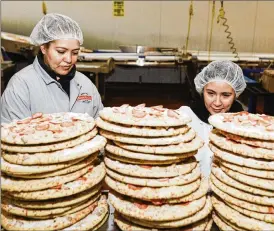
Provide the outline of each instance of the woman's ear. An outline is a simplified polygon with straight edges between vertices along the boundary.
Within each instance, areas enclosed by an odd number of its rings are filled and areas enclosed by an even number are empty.
[[[43,54],[47,53],[46,52],[46,48],[45,44],[44,44],[40,46],[40,49]]]

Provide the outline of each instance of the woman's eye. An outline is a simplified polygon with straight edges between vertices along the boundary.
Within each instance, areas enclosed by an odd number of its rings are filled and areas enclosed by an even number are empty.
[[[64,51],[58,51],[58,50],[56,51],[60,54],[64,54],[66,52]]]
[[[73,55],[78,55],[80,53],[78,52],[73,52]]]

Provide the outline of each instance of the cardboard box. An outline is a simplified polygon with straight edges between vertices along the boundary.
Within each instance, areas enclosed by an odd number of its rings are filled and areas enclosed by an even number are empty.
[[[274,70],[265,70],[263,73],[262,78],[261,76],[262,84],[263,88],[268,91],[272,93],[274,93]]]

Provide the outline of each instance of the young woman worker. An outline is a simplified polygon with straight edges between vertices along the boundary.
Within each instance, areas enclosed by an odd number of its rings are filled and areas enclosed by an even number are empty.
[[[246,87],[246,85],[242,70],[238,65],[230,61],[214,61],[209,64],[198,74],[194,80],[195,86],[197,91],[200,95],[199,101],[195,103],[195,106],[189,107],[183,106],[178,110],[180,110],[188,114],[192,119],[191,125],[202,139],[205,141],[204,147],[197,152],[196,159],[200,162],[202,173],[203,175],[208,177],[210,174],[212,159],[213,154],[207,145],[209,140],[209,133],[213,127],[208,122],[209,116],[217,113],[234,112],[238,112],[243,111],[241,104],[236,100]]]
[[[37,112],[47,113],[64,112],[68,112],[87,113],[96,118],[99,112],[103,107],[100,96],[94,84],[84,75],[76,71],[76,65],[80,46],[83,42],[83,34],[78,24],[70,18],[64,15],[52,13],[44,16],[37,24],[34,28],[30,36],[33,43],[41,48],[33,63],[15,74],[11,79],[1,98],[2,109],[1,114],[2,123],[11,121],[14,119],[21,119],[28,117]]]

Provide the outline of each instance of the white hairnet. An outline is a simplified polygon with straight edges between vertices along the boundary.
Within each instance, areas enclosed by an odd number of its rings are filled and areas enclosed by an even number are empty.
[[[83,35],[81,30],[78,24],[73,20],[67,16],[55,13],[49,13],[51,14],[46,14],[36,25],[33,30],[30,36],[31,41],[35,45],[41,45],[49,42],[54,40],[65,39],[75,39],[79,41],[81,46],[83,43]]]
[[[198,93],[202,94],[204,86],[209,83],[215,81],[223,81],[227,83],[234,89],[237,98],[242,92],[243,92],[246,87],[246,85],[243,73],[241,68],[236,64],[230,61],[214,61],[209,64],[195,77],[194,81],[196,89]]]

